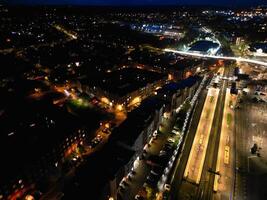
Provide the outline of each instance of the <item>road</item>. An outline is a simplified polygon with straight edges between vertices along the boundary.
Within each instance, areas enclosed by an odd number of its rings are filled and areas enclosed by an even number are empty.
[[[227,89],[226,94],[224,108],[222,124],[220,138],[219,150],[218,155],[216,169],[221,175],[215,175],[214,186],[214,191],[217,191],[213,199],[220,200],[233,199],[234,183],[234,161],[235,163],[234,156],[234,138],[235,140],[234,133],[234,112],[231,106],[233,102],[236,98],[230,94],[230,89]]]
[[[267,66],[267,62],[261,61],[255,59],[251,59],[239,57],[235,57],[221,56],[209,55],[198,53],[189,52],[183,51],[179,51],[171,49],[164,49],[165,52],[170,52],[179,54],[188,56],[197,57],[210,58],[224,60],[230,60],[240,62],[244,62],[252,64],[256,64],[264,66]]]
[[[219,91],[219,89],[211,88],[210,88],[207,95],[202,113],[200,119],[196,133],[189,157],[187,165],[184,173],[184,177],[185,177],[187,181],[199,184],[203,167],[204,162],[206,155],[207,147],[210,135],[210,133],[214,116],[215,110],[217,103]]]
[[[134,166],[134,171],[137,173],[130,179],[132,180],[126,179],[126,180],[129,185],[127,186],[126,191],[122,192],[119,192],[121,196],[121,199],[126,200],[130,200],[134,199],[135,195],[142,189],[142,187],[146,180],[146,178],[149,173],[151,169],[151,166],[147,164],[145,159],[141,160],[137,160],[136,164]],[[160,131],[159,137],[157,139],[150,142],[146,149],[148,155],[158,155],[160,151],[163,147],[166,142],[168,137],[172,136],[171,131],[175,121],[176,118],[177,117],[173,116],[168,119],[164,118],[162,124],[164,126],[161,126]]]

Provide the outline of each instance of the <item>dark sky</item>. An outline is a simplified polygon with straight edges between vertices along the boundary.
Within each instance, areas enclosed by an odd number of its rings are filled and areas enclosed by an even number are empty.
[[[182,5],[204,5],[233,6],[237,6],[258,5],[267,5],[267,0],[2,0],[8,2],[6,3],[17,4],[51,4],[82,5],[169,5],[173,4]]]

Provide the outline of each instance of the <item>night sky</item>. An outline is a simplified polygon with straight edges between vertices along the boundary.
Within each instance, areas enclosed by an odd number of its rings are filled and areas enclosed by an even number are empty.
[[[13,4],[45,4],[53,4],[74,5],[130,5],[174,5],[172,4],[181,5],[208,5],[229,6],[238,6],[259,5],[267,5],[267,0],[3,0],[8,3]]]

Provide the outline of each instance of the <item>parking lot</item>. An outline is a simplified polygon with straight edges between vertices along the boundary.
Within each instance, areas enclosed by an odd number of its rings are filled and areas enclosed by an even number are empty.
[[[140,159],[137,160],[134,166],[134,173],[130,172],[127,177],[125,181],[127,184],[123,186],[119,187],[119,194],[123,200],[129,200],[141,198],[141,196],[145,194],[146,188],[150,188],[157,187],[157,183],[161,176],[165,168],[161,166],[167,162],[168,158],[171,154],[173,141],[167,139],[174,136],[171,132],[174,124],[174,118],[171,117],[170,119],[164,119],[161,127],[159,132],[152,135],[154,135],[148,144],[145,146],[143,154]]]

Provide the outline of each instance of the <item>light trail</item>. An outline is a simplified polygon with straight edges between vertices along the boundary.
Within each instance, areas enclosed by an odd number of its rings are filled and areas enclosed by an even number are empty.
[[[249,63],[256,64],[260,65],[265,66],[267,67],[267,62],[260,61],[256,60],[250,59],[240,57],[236,57],[220,56],[210,55],[206,55],[199,53],[189,52],[181,51],[170,49],[164,49],[165,52],[170,52],[179,54],[184,55],[199,57],[206,58],[220,59],[225,60],[232,60],[240,62],[244,62]]]

